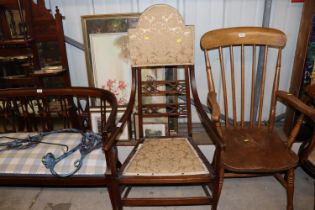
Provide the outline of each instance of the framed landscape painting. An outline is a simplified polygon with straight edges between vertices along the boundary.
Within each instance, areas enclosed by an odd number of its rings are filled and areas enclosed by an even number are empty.
[[[116,95],[119,105],[126,105],[129,99],[131,80],[131,67],[129,57],[127,30],[136,26],[140,13],[129,13],[131,14],[96,15],[82,16],[81,18],[83,34],[88,75],[89,86],[106,89],[111,91]]]

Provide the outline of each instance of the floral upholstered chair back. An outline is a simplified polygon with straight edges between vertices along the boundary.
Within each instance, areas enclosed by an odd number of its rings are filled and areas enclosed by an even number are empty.
[[[144,11],[140,17],[137,27],[134,29],[129,29],[128,33],[129,39],[129,45],[131,61],[133,67],[144,66],[158,66],[181,65],[189,65],[194,64],[194,26],[185,26],[182,18],[176,9],[167,5],[159,4],[150,7]]]

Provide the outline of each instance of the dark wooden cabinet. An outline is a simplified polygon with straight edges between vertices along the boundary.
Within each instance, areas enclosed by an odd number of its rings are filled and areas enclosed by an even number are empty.
[[[312,29],[312,19],[315,14],[315,0],[305,0],[302,13],[299,32],[298,36],[297,43],[292,72],[290,88],[290,93],[292,93],[296,96],[301,97],[303,94],[303,87],[304,87],[303,83],[305,64],[309,43],[310,37],[310,33]],[[296,113],[292,109],[288,108],[286,112],[285,129],[286,133],[291,130],[292,126],[296,119]]]
[[[62,22],[62,16],[57,8],[54,16],[50,10],[46,9],[44,0],[38,0],[36,4],[31,0],[0,0],[0,23],[1,27],[0,36],[0,59],[1,71],[0,75],[2,82],[1,88],[14,87],[35,86],[40,87],[48,84],[52,87],[59,86],[70,86],[70,82],[68,66]]]

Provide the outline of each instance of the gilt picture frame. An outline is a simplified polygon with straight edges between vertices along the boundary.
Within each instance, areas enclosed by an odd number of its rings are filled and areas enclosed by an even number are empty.
[[[83,34],[83,38],[85,49],[85,53],[87,69],[88,82],[90,87],[95,87],[109,90],[115,94],[118,100],[118,105],[125,105],[128,103],[131,86],[131,71],[129,57],[127,29],[136,27],[140,14],[141,13],[127,13],[123,14],[90,15],[81,16],[81,21]]]

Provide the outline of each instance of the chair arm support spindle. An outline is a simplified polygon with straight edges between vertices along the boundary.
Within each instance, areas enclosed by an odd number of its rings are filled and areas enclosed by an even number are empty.
[[[213,121],[209,119],[209,118],[206,113],[202,107],[203,107],[198,96],[196,83],[195,78],[194,68],[192,68],[190,72],[191,82],[191,89],[195,105],[196,108],[198,113],[199,113],[201,122],[204,126],[209,136],[215,145],[217,150],[218,148],[220,151],[224,151],[225,149],[225,143],[217,132]]]
[[[217,102],[216,97],[216,93],[214,92],[209,92],[208,95],[208,103],[209,107],[211,110],[211,116],[212,120],[218,122],[220,119],[220,108]]]

